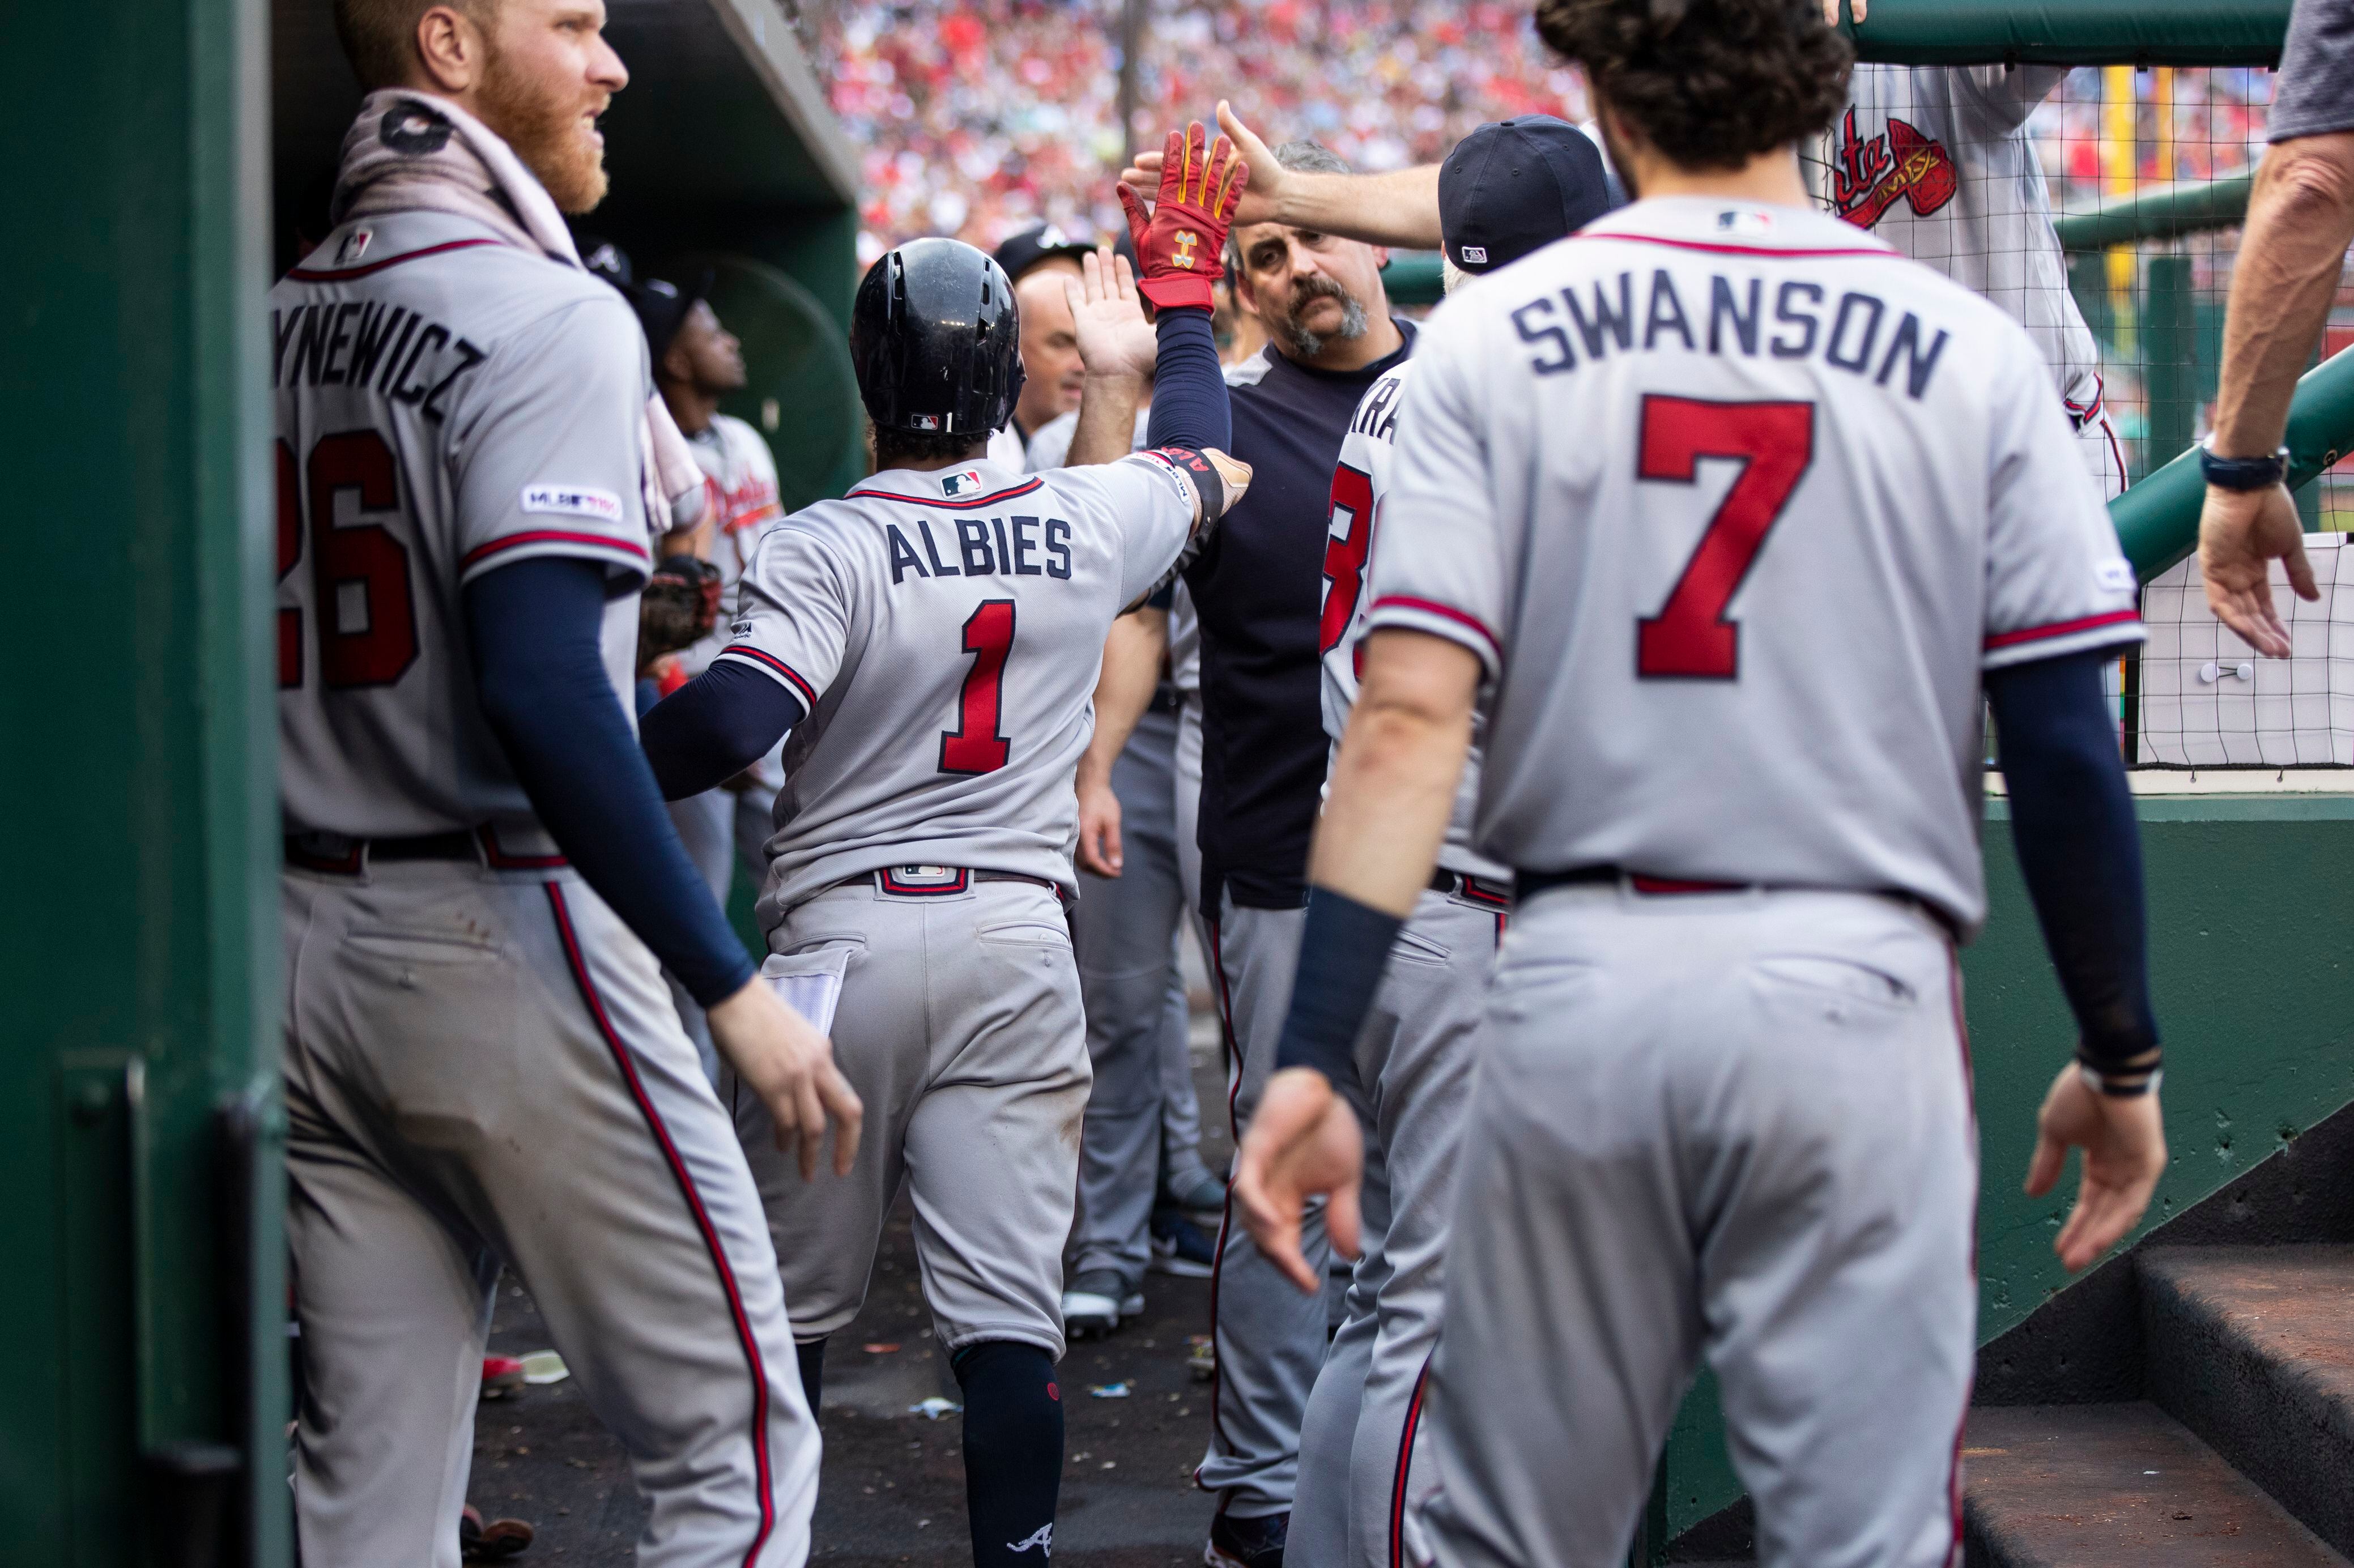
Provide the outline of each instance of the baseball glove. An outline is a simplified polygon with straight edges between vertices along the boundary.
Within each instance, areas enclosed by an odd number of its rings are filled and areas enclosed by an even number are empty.
[[[717,621],[723,579],[717,568],[710,563],[690,556],[675,555],[663,558],[649,577],[642,596],[637,664],[642,673],[661,656],[687,648],[707,634]]]

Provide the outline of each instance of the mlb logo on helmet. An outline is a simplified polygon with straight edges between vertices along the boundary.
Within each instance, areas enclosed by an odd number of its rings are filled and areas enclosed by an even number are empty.
[[[1467,245],[1459,248],[1461,263],[1468,266],[1483,265],[1489,260],[1486,247]]]
[[[940,482],[943,496],[951,498],[970,492],[976,492],[981,488],[981,479],[977,470],[968,470],[943,477]]]
[[[910,429],[928,431],[936,431],[941,429],[940,417],[937,415],[918,413],[908,416]]]

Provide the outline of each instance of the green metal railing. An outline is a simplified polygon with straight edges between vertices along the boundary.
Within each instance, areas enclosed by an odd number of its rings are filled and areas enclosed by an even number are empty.
[[[2245,173],[2216,180],[2149,186],[2090,209],[2056,217],[2053,228],[2064,250],[2087,251],[2235,227],[2243,219],[2253,175]]]
[[[2110,507],[2125,553],[2145,582],[2188,556],[2195,546],[2205,487],[2199,474],[2195,451],[2186,450],[2118,497]],[[2354,444],[2354,353],[2329,358],[2300,379],[2292,403],[2287,433],[2292,488],[2306,485],[2344,457]]]
[[[1842,22],[1862,61],[1904,64],[2107,64],[2267,67],[2276,65],[2291,8],[2290,0],[2066,0],[2066,4],[2021,4],[2020,0],[1871,0],[1863,26]]]

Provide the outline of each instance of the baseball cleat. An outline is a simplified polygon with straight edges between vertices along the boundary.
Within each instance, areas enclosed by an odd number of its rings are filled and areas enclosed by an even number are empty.
[[[520,1392],[525,1384],[525,1369],[522,1361],[516,1358],[493,1355],[483,1357],[480,1394],[484,1399],[504,1398]]]
[[[1286,1512],[1254,1518],[1238,1518],[1221,1512],[1214,1517],[1203,1559],[1207,1568],[1282,1568],[1289,1514]]]
[[[1179,1212],[1172,1210],[1155,1211],[1150,1221],[1151,1268],[1157,1272],[1182,1277],[1204,1278],[1211,1277],[1216,1256],[1215,1244],[1211,1236]]]
[[[1074,1340],[1108,1335],[1117,1330],[1123,1317],[1133,1316],[1143,1308],[1141,1295],[1124,1291],[1118,1273],[1108,1269],[1089,1270],[1076,1277],[1062,1295],[1062,1310],[1066,1336]]]

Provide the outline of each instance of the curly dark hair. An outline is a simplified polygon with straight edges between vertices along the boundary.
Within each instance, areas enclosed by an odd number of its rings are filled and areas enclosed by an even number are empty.
[[[1823,20],[1819,0],[1537,0],[1534,23],[1541,37],[1559,53],[1583,65],[1595,90],[1623,122],[1679,167],[1731,170],[1757,155],[1824,131],[1843,106],[1854,55],[1850,45]]]

